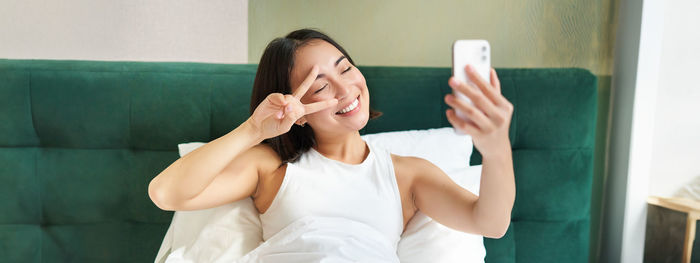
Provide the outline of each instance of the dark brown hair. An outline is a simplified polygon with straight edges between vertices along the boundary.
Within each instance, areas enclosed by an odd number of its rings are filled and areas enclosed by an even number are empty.
[[[309,29],[301,29],[292,32],[283,38],[276,38],[269,43],[264,51],[259,63],[253,86],[250,108],[251,115],[262,101],[271,93],[291,94],[290,75],[294,64],[295,52],[312,40],[319,39],[327,42],[337,48],[354,67],[355,64],[345,49],[325,34],[317,30]],[[292,125],[291,130],[274,138],[269,138],[262,141],[276,151],[282,160],[282,164],[289,162],[294,162],[305,152],[315,145],[314,132],[309,125],[304,126]],[[369,119],[373,119],[381,116],[381,112],[370,109]]]

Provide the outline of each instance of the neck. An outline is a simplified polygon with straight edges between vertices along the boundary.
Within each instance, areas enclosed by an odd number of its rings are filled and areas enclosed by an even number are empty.
[[[340,135],[336,134],[329,136],[315,136],[316,144],[313,148],[326,157],[331,159],[350,164],[359,164],[363,162],[369,154],[369,150],[365,143],[362,139],[358,131]]]

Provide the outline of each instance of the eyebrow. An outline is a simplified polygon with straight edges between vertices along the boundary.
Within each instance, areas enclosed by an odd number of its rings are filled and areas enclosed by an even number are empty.
[[[336,66],[337,68],[337,66],[342,60],[346,58],[344,55],[340,57],[335,61],[334,66]],[[325,77],[325,74],[318,74],[316,78],[317,79]]]

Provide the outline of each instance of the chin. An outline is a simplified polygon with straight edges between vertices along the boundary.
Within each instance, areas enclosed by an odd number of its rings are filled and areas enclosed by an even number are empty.
[[[351,119],[346,119],[343,123],[339,123],[343,128],[340,129],[351,131],[358,131],[365,127],[368,122],[369,118],[369,112],[367,111],[362,111],[364,112],[359,112]]]
[[[353,123],[353,127],[352,130],[358,131],[365,127],[368,122],[369,118],[369,110],[367,109],[368,110],[363,110],[360,115],[362,116],[356,116],[358,117],[355,123]]]

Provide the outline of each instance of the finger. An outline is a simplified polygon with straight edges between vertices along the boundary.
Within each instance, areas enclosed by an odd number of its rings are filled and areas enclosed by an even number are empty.
[[[280,93],[272,93],[266,97],[266,103],[261,103],[264,108],[260,109],[260,113],[263,119],[267,118],[274,114],[277,119],[281,119],[284,113],[282,107],[285,103],[284,96]]]
[[[284,100],[283,107],[285,114],[285,115],[290,112],[292,112],[294,108],[294,105],[299,104],[300,104],[296,98],[291,95],[287,95],[289,94],[285,95],[284,96]]]
[[[463,111],[468,111],[468,108],[475,108],[482,113],[488,120],[491,126],[498,126],[503,123],[509,118],[510,114],[508,109],[504,109],[491,105],[489,109],[485,110],[477,107],[459,98],[453,94],[448,94],[445,98],[445,102],[450,106],[456,109],[459,109]]]
[[[307,91],[311,85],[315,80],[318,74],[318,70],[319,70],[317,65],[314,65],[311,70],[309,74],[306,78],[300,85],[294,93],[294,97],[295,97],[300,100]]]
[[[456,115],[453,109],[447,109],[446,114],[448,121],[452,124],[454,128],[468,134],[473,135],[471,136],[479,135],[480,133],[479,129],[472,124],[468,122],[463,120],[457,116]]]
[[[329,108],[337,105],[338,104],[338,100],[334,98],[334,99],[327,100],[313,103],[304,105],[305,113],[305,114],[309,114]]]
[[[288,95],[284,95],[285,104],[282,108],[284,112],[284,114],[283,118],[285,119],[289,117],[293,118],[293,121],[295,121],[303,116],[304,105],[296,98],[292,95],[286,94]]]
[[[477,127],[483,132],[489,131],[493,125],[492,121],[481,111],[474,106],[456,98],[454,95],[448,94],[445,99],[446,103],[454,109],[458,109],[462,111],[473,123]]]
[[[500,95],[501,91],[501,86],[500,81],[494,68],[491,68],[490,71],[490,81],[492,85],[497,91]]]
[[[263,105],[262,102],[255,110],[253,114],[257,116],[260,120],[263,120],[273,115],[277,116],[280,112],[280,107],[266,101]]]
[[[292,112],[292,106],[290,105],[283,105],[277,108],[278,110],[276,113],[277,120],[278,119],[282,119],[287,116]]]
[[[476,107],[482,111],[488,116],[494,116],[497,112],[498,108],[494,105],[492,101],[486,98],[483,92],[479,92],[476,88],[469,84],[461,82],[451,77],[449,85],[453,88],[453,93],[459,92],[463,94],[469,98]],[[456,101],[462,101],[461,99]]]
[[[269,118],[269,117],[274,115],[277,119],[279,119],[278,115],[280,115],[283,113],[282,112],[275,108],[269,107],[267,107],[263,110],[262,110],[254,112],[255,116],[261,120],[263,120]]]
[[[494,68],[491,68],[490,73],[490,77],[491,83],[495,90],[496,90],[495,94],[496,92],[498,99],[495,104],[499,106],[505,106],[506,109],[510,103],[502,94],[501,84],[496,72]]]
[[[282,127],[289,127],[293,125],[300,117],[299,114],[292,110],[292,105],[288,105],[285,109],[285,114],[281,122]]]
[[[283,94],[279,93],[273,93],[269,95],[266,98],[270,104],[280,106],[278,105],[283,105],[285,102],[285,98]]]
[[[480,76],[472,66],[468,65],[465,68],[465,70],[470,79],[474,84],[476,86],[481,90],[484,95],[488,98],[495,104],[501,103],[499,96],[500,96],[500,91],[497,93],[495,89],[484,79]]]

